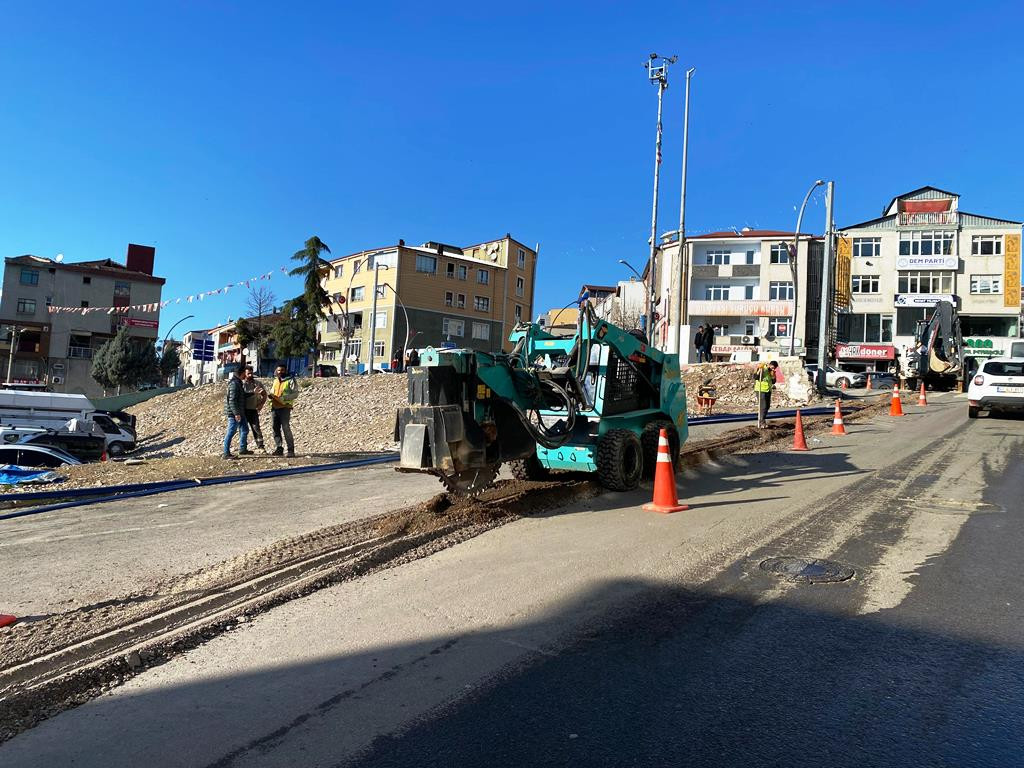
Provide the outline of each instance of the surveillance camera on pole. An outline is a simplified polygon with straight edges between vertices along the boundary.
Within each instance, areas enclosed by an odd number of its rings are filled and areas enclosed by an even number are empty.
[[[649,266],[650,294],[647,310],[649,333],[648,341],[654,346],[654,331],[655,313],[654,308],[657,298],[655,294],[657,245],[657,214],[659,194],[660,165],[662,158],[661,146],[662,142],[662,116],[663,94],[668,85],[667,74],[668,66],[676,62],[678,57],[674,56],[668,58],[660,57],[655,53],[651,53],[646,64],[649,82],[658,86],[658,97],[656,143],[656,158],[654,172],[654,187],[652,209]]]

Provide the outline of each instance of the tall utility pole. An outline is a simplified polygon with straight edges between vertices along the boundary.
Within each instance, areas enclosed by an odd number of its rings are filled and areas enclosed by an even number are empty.
[[[657,85],[658,91],[657,123],[656,134],[656,154],[654,170],[654,182],[651,227],[649,267],[650,294],[651,296],[648,309],[648,340],[653,344],[655,306],[656,298],[655,289],[656,285],[657,249],[657,220],[659,193],[660,167],[662,156],[662,117],[663,95],[668,86],[667,73],[668,66],[676,62],[678,57],[663,58],[652,52],[646,64],[649,81]]]
[[[793,311],[790,320],[790,337],[789,356],[793,357],[795,348],[795,335],[798,301],[798,252],[801,224],[805,209],[810,197],[816,188],[825,184],[824,180],[816,180],[809,189],[800,207],[796,224],[796,230],[794,234],[794,242],[790,252],[790,264],[793,286]]]
[[[378,291],[379,270],[390,268],[385,264],[381,264],[375,261],[374,270],[373,296],[371,314],[371,332],[369,356],[369,364],[368,375],[372,375],[374,371],[374,366],[376,331],[376,314]]]
[[[689,104],[690,96],[690,82],[696,68],[689,68],[686,73],[684,107],[681,193],[678,236],[679,251],[676,266],[677,279],[673,289],[673,304],[670,322],[676,322],[676,330],[673,339],[667,348],[669,352],[683,353],[682,329],[686,322],[687,304],[687,281],[688,267],[685,242],[685,209],[687,178]]]
[[[18,345],[18,339],[22,330],[16,326],[10,326],[11,332],[10,352],[6,377],[6,383],[10,384],[11,380],[13,363],[14,356]]]
[[[828,181],[826,191],[826,222],[821,281],[821,300],[819,318],[817,363],[818,371],[816,384],[819,392],[825,393],[825,372],[827,341],[827,333],[831,316],[829,298],[831,294],[831,280],[833,272],[834,232],[833,210],[834,202],[834,181]]]

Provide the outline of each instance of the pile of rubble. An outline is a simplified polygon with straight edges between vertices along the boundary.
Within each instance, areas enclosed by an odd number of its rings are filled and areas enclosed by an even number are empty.
[[[697,398],[700,388],[705,385],[714,387],[716,400],[712,408],[712,413],[751,413],[758,410],[754,387],[755,363],[705,363],[685,366],[682,375],[687,391],[689,413],[696,416],[699,412]],[[809,385],[809,379],[799,363],[792,365],[782,362],[780,366],[780,374],[772,396],[772,407],[782,409],[803,406],[820,398]]]
[[[407,402],[407,376],[387,375],[307,379],[299,379],[300,393],[294,407],[291,422],[296,441],[296,450],[301,454],[331,454],[358,451],[394,450],[393,433],[396,409]],[[225,427],[224,409],[226,382],[217,382],[158,396],[128,410],[137,416],[137,427],[140,443],[137,455],[150,458],[200,456],[220,453]],[[273,448],[269,403],[260,413],[266,447]],[[262,381],[268,388],[272,382]]]

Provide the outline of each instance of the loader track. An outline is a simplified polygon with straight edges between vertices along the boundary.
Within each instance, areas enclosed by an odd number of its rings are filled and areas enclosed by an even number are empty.
[[[566,482],[503,482],[470,500],[441,494],[420,505],[310,533],[159,584],[152,589],[29,622],[6,632],[0,652],[0,743],[53,714],[83,702],[124,682],[145,668],[163,662],[222,633],[275,606],[326,587],[423,557],[516,519],[598,494],[598,486],[588,481],[573,479]]]

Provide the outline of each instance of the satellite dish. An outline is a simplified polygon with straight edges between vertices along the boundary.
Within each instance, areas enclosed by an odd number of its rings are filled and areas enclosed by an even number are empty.
[[[56,256],[55,261],[59,263],[63,261],[64,257],[64,253],[58,253]]]

